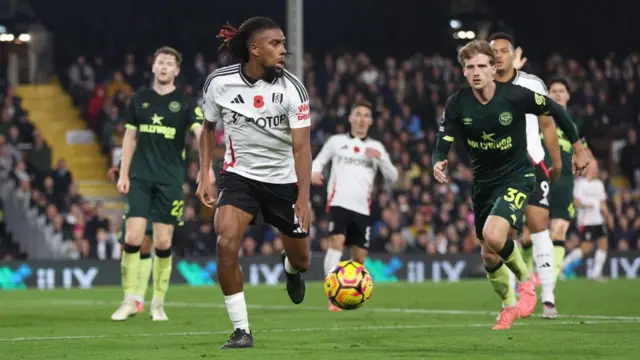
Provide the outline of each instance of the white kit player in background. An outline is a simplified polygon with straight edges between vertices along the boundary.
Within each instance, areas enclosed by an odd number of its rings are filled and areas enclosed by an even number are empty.
[[[548,196],[551,178],[558,179],[561,170],[560,166],[561,162],[557,131],[554,121],[549,117],[539,117],[532,114],[526,114],[527,151],[535,167],[536,185],[530,196],[525,210],[526,226],[524,230],[522,242],[523,246],[527,251],[523,251],[523,257],[525,261],[530,260],[532,256],[525,256],[532,253],[538,279],[542,288],[543,318],[553,319],[557,317],[554,292],[555,282],[554,250],[549,227],[549,207]],[[489,39],[490,43],[496,54],[496,81],[518,85],[543,95],[548,95],[546,86],[538,77],[519,70],[526,62],[526,58],[522,60],[520,51],[516,54],[513,38],[509,35],[504,33],[495,33]],[[545,136],[545,142],[556,167],[551,175],[544,162],[545,152],[540,137],[541,129]],[[515,277],[511,272],[510,281],[512,288],[516,285]]]
[[[602,272],[607,255],[608,245],[608,235],[606,226],[606,222],[610,219],[610,215],[607,204],[607,197],[605,188],[603,183],[598,176],[598,164],[594,161],[589,166],[589,171],[586,177],[577,178],[574,183],[574,204],[576,208],[577,216],[577,224],[581,232],[582,244],[566,256],[562,266],[562,272],[570,264],[579,261],[593,250],[594,242],[598,248],[595,252],[593,268],[590,274],[586,274],[593,280],[603,280]]]
[[[340,262],[345,244],[350,245],[351,258],[364,265],[370,242],[370,228],[371,224],[370,213],[371,195],[377,172],[381,172],[387,184],[396,182],[398,173],[383,145],[378,141],[368,137],[368,130],[372,123],[371,104],[365,101],[358,101],[352,107],[349,120],[351,126],[350,133],[333,135],[326,142],[314,161],[312,168],[312,185],[321,186],[325,183],[323,172],[330,161],[332,165],[327,188],[327,211],[330,217],[330,229],[331,238],[324,260],[324,270],[327,274]],[[329,303],[329,311],[340,311],[340,309]]]

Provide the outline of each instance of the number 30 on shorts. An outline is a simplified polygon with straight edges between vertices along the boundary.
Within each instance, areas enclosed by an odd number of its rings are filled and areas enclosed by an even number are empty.
[[[523,206],[527,198],[527,194],[523,193],[516,189],[512,188],[508,188],[507,190],[507,194],[504,195],[503,198],[506,201],[512,203],[516,206],[517,209],[521,209]]]
[[[172,204],[171,216],[175,216],[178,221],[181,221],[183,217],[184,209],[184,201],[182,200],[174,200]]]

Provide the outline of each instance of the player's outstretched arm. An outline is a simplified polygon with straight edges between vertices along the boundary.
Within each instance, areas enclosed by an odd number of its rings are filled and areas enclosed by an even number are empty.
[[[553,183],[560,176],[562,167],[563,166],[560,152],[559,139],[557,135],[557,129],[554,121],[552,117],[542,115],[538,117],[539,126],[544,137],[544,141],[552,159],[551,180]]]

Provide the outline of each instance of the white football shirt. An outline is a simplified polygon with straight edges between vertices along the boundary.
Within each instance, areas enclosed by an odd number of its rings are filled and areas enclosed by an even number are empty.
[[[538,118],[536,115],[530,114],[526,114],[527,149],[529,154],[533,161],[537,164],[543,161],[545,156],[545,152],[541,142]],[[548,91],[543,81],[538,77],[534,75],[526,73],[522,71],[517,71],[516,75],[512,82],[513,84],[521,86],[540,94],[548,96]]]
[[[574,197],[583,204],[590,206],[589,208],[577,208],[577,222],[579,226],[603,225],[605,221],[601,211],[601,203],[607,199],[605,188],[603,182],[599,179],[595,179],[589,180],[583,177],[575,179],[574,186]]]
[[[327,164],[331,162],[332,166],[327,187],[327,209],[332,206],[337,206],[365,215],[370,215],[371,194],[376,174],[379,169],[387,182],[395,182],[399,176],[397,170],[391,162],[390,157],[383,145],[378,141],[368,138],[362,139],[354,137],[350,134],[338,134],[330,137],[326,142],[314,161],[312,167],[312,172],[322,172]],[[368,157],[364,154],[367,148],[373,148],[381,153],[380,159]]]
[[[203,89],[204,96],[202,106],[206,120],[212,122],[222,121],[224,125],[225,141],[226,148],[223,171],[231,172],[247,178],[267,183],[282,184],[297,182],[292,146],[291,129],[309,127],[311,123],[309,108],[309,96],[303,84],[290,72],[283,70],[283,74],[269,83],[261,79],[253,84],[242,74],[241,64],[219,68],[208,76]]]

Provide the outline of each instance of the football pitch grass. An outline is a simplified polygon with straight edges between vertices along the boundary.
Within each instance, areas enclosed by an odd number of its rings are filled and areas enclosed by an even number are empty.
[[[290,303],[283,286],[262,286],[245,288],[250,320],[255,339],[255,349],[219,350],[232,331],[219,288],[174,286],[169,289],[166,307],[170,322],[153,323],[146,312],[123,322],[112,322],[109,318],[123,297],[119,288],[100,288],[87,290],[19,291],[0,291],[0,360],[107,359],[119,360],[242,359],[262,360],[273,359],[419,359],[592,359],[638,359],[640,332],[640,280],[612,280],[605,283],[577,280],[558,283],[557,300],[561,317],[556,320],[540,320],[540,304],[531,318],[521,319],[509,331],[491,331],[500,305],[489,284],[481,279],[454,283],[416,283],[375,284],[372,298],[362,309],[330,314],[320,283],[308,283],[306,302],[297,306]]]

